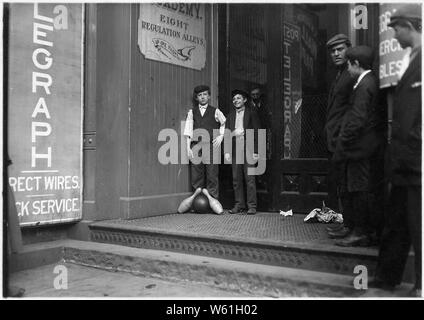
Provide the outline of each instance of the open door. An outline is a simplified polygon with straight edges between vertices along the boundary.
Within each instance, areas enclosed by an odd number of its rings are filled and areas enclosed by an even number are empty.
[[[270,138],[267,142],[267,169],[265,175],[257,178],[258,209],[262,211],[284,210],[291,209],[295,212],[308,213],[314,208],[322,206],[322,200],[329,206],[338,210],[338,205],[335,199],[328,198],[328,191],[331,187],[328,177],[328,157],[324,133],[327,98],[327,92],[335,73],[330,66],[325,44],[329,36],[342,32],[337,26],[342,12],[349,12],[347,5],[277,4],[224,4],[219,7],[219,100],[221,109],[227,114],[231,107],[231,89],[238,88],[249,90],[259,86],[263,93],[263,99],[271,113],[271,123],[268,129]],[[231,169],[229,165],[222,165],[220,170],[221,186],[221,199],[225,205],[231,206],[232,200]]]

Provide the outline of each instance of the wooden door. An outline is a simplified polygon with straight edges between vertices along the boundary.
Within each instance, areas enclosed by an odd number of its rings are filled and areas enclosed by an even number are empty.
[[[317,207],[321,207],[323,199],[331,208],[338,209],[338,205],[328,194],[328,190],[332,188],[328,178],[328,164],[324,133],[324,129],[328,87],[332,77],[327,67],[327,51],[325,45],[328,35],[336,32],[337,24],[325,22],[332,16],[337,15],[339,7],[335,5],[314,6],[303,4],[233,4],[220,6],[219,33],[220,46],[219,69],[220,105],[226,113],[231,105],[230,91],[236,87],[247,90],[254,85],[262,86],[268,107],[272,110],[270,147],[267,153],[267,166],[266,175],[261,179],[265,184],[257,183],[258,203],[259,210],[274,211],[292,209],[296,212],[306,213]],[[231,173],[229,166],[222,166],[221,175],[222,197],[225,203],[232,196],[230,179]]]
[[[325,18],[325,11],[330,8],[314,7],[301,4],[297,5],[283,5],[281,15],[280,34],[276,35],[281,41],[281,45],[274,49],[274,65],[278,63],[280,55],[282,59],[279,71],[279,83],[283,89],[276,88],[276,99],[281,99],[281,103],[276,103],[275,106],[283,106],[281,111],[276,113],[273,131],[279,133],[274,136],[273,162],[275,172],[273,184],[273,206],[282,210],[292,209],[295,213],[308,213],[313,209],[322,206],[323,201],[332,208],[338,210],[338,204],[329,194],[328,190],[334,189],[330,182],[328,173],[329,165],[324,131],[327,97],[328,80],[325,76],[327,72],[327,51],[325,45],[327,34],[326,29],[319,29],[319,19]],[[278,77],[277,73],[274,78]]]

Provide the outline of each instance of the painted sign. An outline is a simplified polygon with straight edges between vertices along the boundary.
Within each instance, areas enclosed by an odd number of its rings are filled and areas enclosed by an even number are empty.
[[[39,4],[10,4],[8,84],[8,151],[12,164],[8,169],[9,183],[15,197],[19,220],[22,226],[67,222],[82,219],[82,96],[83,66],[82,62],[83,4]]]
[[[409,49],[407,50],[402,49],[399,43],[394,37],[394,30],[387,25],[390,21],[391,16],[401,4],[388,3],[390,4],[380,4],[379,29],[379,55],[380,59],[379,70],[380,88],[383,88],[396,85],[399,79],[399,74],[403,69],[405,55],[409,54]]]
[[[199,70],[205,68],[206,54],[205,23],[205,4],[193,3],[157,3],[155,4],[141,4],[138,25],[138,44],[143,55],[148,59],[169,63]]]
[[[301,58],[299,53],[301,46],[301,37],[300,28],[296,25],[284,22],[283,27],[283,83],[284,106],[283,113],[284,123],[283,154],[283,159],[290,159],[297,158],[299,154],[301,137],[301,109],[302,100],[301,65]]]

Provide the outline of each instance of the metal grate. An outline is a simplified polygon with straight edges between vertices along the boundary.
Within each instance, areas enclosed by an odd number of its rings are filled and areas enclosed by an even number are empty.
[[[108,221],[109,223],[129,225],[140,227],[144,230],[166,231],[179,232],[190,234],[194,236],[198,235],[219,236],[239,238],[249,240],[259,239],[263,240],[280,241],[306,242],[325,243],[330,244],[334,243],[328,238],[325,224],[315,223],[303,223],[304,215],[296,215],[289,217],[284,217],[276,213],[259,213],[253,216],[227,215],[219,216],[211,214],[190,214],[175,214],[130,220],[116,220]]]
[[[324,129],[327,99],[327,95],[323,94],[319,95],[302,95],[302,104],[300,108],[301,117],[300,121],[293,122],[291,130],[292,132],[292,145],[297,147],[292,150],[291,159],[308,158],[327,158],[327,152]]]

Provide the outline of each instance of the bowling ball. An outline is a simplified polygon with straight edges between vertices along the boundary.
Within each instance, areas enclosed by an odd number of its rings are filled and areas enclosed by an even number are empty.
[[[201,193],[197,195],[193,201],[192,206],[193,210],[197,213],[207,213],[211,211],[208,198],[202,193]]]

